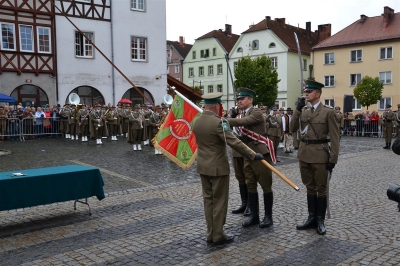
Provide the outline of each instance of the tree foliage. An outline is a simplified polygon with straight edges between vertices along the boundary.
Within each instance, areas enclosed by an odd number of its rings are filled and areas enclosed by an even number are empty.
[[[265,105],[270,106],[274,105],[277,97],[278,91],[278,82],[280,82],[280,79],[278,79],[278,74],[276,70],[272,65],[271,59],[265,55],[252,59],[249,56],[241,58],[238,62],[237,68],[235,69],[234,74],[236,79],[234,83],[235,89],[242,87],[245,87],[254,90],[256,94],[256,98],[254,99],[253,104],[259,104],[261,103]]]
[[[353,92],[354,96],[361,105],[367,107],[367,111],[370,105],[375,104],[382,98],[383,83],[380,81],[378,77],[373,78],[368,76],[365,76],[357,85]]]

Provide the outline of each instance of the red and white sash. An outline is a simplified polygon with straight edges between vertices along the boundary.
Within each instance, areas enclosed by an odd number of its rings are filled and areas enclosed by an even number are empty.
[[[276,164],[276,159],[273,142],[268,138],[261,135],[243,127],[239,127],[242,134],[243,134],[249,138],[250,138],[263,144],[266,145],[270,152],[270,156],[273,163]]]

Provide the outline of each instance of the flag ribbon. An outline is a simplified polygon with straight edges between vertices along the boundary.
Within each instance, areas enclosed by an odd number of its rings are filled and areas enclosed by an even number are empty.
[[[240,127],[240,132],[249,138],[259,142],[265,145],[266,145],[270,152],[270,154],[272,161],[275,165],[276,161],[276,159],[273,142],[267,137],[264,136],[260,134],[254,132],[250,130],[243,127]]]

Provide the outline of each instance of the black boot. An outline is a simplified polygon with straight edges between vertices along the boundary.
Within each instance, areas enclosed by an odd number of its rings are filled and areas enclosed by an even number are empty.
[[[270,227],[273,223],[272,215],[273,197],[273,192],[269,192],[271,193],[263,194],[264,198],[264,203],[265,215],[263,220],[260,224],[259,227],[261,228],[265,228]]]
[[[317,204],[317,195],[307,195],[308,212],[309,214],[308,218],[304,224],[298,225],[296,227],[297,230],[304,230],[313,228],[317,228],[316,216]]]
[[[247,201],[247,205],[245,210],[243,214],[243,216],[247,217],[251,215],[251,213],[249,201]]]
[[[391,142],[388,142],[388,149],[391,149]]]
[[[249,194],[249,200],[251,212],[250,216],[248,220],[241,225],[244,227],[248,227],[254,225],[259,224],[259,204],[258,193],[250,193],[249,191],[248,196]]]
[[[386,146],[383,147],[383,149],[388,149],[388,143],[386,141]]]
[[[234,210],[232,210],[232,213],[235,214],[243,213],[245,211],[247,204],[248,196],[247,185],[245,184],[243,185],[239,185],[239,189],[241,198],[241,206]]]
[[[317,233],[320,235],[325,235],[326,231],[325,225],[324,225],[326,209],[327,207],[327,198],[325,197],[318,197],[317,204]]]

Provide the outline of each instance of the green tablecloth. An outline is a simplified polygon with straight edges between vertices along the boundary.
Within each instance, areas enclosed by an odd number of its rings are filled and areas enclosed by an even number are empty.
[[[78,165],[67,165],[54,167],[13,171],[0,173],[0,211],[48,204],[58,202],[81,199],[96,196],[100,201],[105,197],[103,188],[104,183],[99,169],[95,168]],[[21,173],[26,176],[11,176],[15,173]]]

